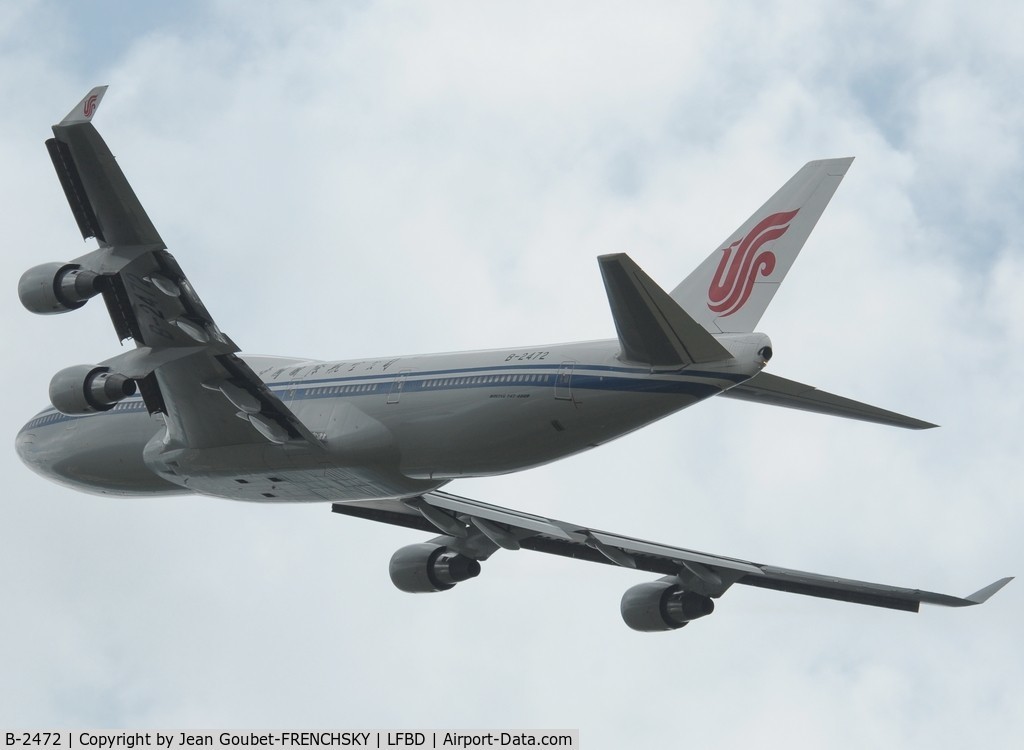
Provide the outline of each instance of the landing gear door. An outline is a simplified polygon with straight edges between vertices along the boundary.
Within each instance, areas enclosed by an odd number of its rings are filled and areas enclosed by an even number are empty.
[[[564,400],[573,401],[573,396],[571,388],[571,384],[575,361],[568,361],[561,364],[557,373],[555,382],[554,395],[556,400]]]

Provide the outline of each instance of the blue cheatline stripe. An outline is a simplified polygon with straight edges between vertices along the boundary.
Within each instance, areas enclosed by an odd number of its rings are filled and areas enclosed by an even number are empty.
[[[574,373],[565,389],[641,393],[682,394],[704,398],[718,392],[722,389],[712,384],[689,381],[642,378],[628,378]],[[421,392],[434,393],[444,391],[475,389],[541,389],[547,393],[555,387],[557,375],[538,375],[543,380],[531,382],[516,382],[504,380],[501,376],[466,376],[431,378],[420,378],[409,373],[402,383],[402,395]],[[275,392],[284,398],[305,400],[389,393],[388,385],[395,385],[397,379],[390,382],[357,385],[284,388]],[[361,386],[369,389],[360,392]]]
[[[43,426],[65,422],[97,415],[98,414],[83,415],[65,415],[57,411],[51,406],[38,414],[20,430],[18,434]],[[123,400],[115,405],[114,409],[99,413],[100,414],[119,414],[141,412],[147,412],[145,404],[139,397]]]
[[[474,374],[508,372],[516,374],[529,374],[538,370],[557,371],[564,367],[560,361],[549,364],[526,364],[479,366],[438,370],[409,371],[404,374],[409,378],[433,378],[456,377]],[[399,368],[382,374],[368,374],[312,379],[294,379],[277,382],[267,381],[267,385],[272,388],[317,387],[328,383],[341,384],[356,382],[392,380],[402,373]],[[663,373],[665,377],[680,376],[724,380],[738,383],[747,380],[748,376],[736,373],[696,370],[686,370],[685,372]],[[650,375],[650,368],[634,368],[610,365],[595,365],[577,362],[572,362],[576,373],[582,370],[628,374]],[[391,366],[400,368],[400,361]]]
[[[341,398],[388,394],[392,385],[402,379],[402,395],[409,393],[489,388],[511,388],[551,390],[555,386],[561,364],[545,365],[506,365],[411,372],[393,371],[385,374],[352,376],[267,384],[271,391],[284,400],[308,400],[326,398]],[[688,371],[683,375],[674,373],[659,377],[651,377],[648,370],[602,365],[584,365],[575,363],[567,388],[582,390],[691,395],[700,398],[711,396],[722,389],[712,384],[688,380],[693,377],[740,382],[748,378],[740,374],[705,371]],[[105,414],[110,415],[147,411],[140,397],[133,397],[118,403],[114,409],[97,414],[73,416],[61,414],[51,407],[40,412],[19,433],[42,426]],[[527,378],[534,377],[539,380],[510,381],[505,379],[509,373]],[[643,374],[647,377],[622,377],[623,374]]]

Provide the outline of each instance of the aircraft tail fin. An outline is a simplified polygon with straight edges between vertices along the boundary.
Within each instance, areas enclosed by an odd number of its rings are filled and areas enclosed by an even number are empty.
[[[711,334],[692,318],[627,255],[623,253],[603,256],[598,258],[624,359],[654,366],[677,366],[728,359],[732,356]]]
[[[809,162],[802,168],[669,295],[694,319],[711,333],[747,333],[753,331],[852,162],[852,157]]]

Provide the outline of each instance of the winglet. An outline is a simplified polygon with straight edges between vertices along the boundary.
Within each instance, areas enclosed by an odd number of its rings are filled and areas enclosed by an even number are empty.
[[[984,603],[1013,579],[1013,577],[1005,577],[964,598],[930,592],[918,591],[916,595],[917,600],[923,603],[941,606],[954,607],[966,607]]]
[[[59,124],[61,126],[66,126],[90,122],[98,107],[108,87],[107,84],[93,88],[64,118]]]
[[[711,334],[684,311],[682,307],[663,290],[626,254],[602,255],[598,259],[624,359],[656,366],[675,366],[728,359],[732,356]]]
[[[972,604],[979,604],[983,603],[1000,590],[1014,578],[1012,577],[1005,577],[964,598]]]

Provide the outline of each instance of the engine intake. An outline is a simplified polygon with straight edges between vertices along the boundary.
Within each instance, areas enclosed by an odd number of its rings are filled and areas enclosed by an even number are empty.
[[[103,366],[79,365],[62,369],[52,378],[49,388],[50,400],[54,407],[63,414],[72,415],[81,415],[109,410],[117,403],[136,392],[136,382]]]
[[[428,593],[449,590],[457,583],[479,575],[481,568],[479,561],[450,550],[445,546],[429,543],[420,543],[401,548],[395,552],[390,561],[389,572],[392,581],[398,589],[411,593]]]
[[[623,619],[630,628],[643,632],[656,632],[679,629],[691,621],[710,614],[714,611],[714,603],[712,599],[686,590],[670,580],[660,580],[634,586],[626,591],[622,598],[620,608]]]
[[[87,300],[99,293],[97,282],[100,277],[96,273],[86,270],[75,264],[55,262],[41,265],[31,268],[22,275],[18,287],[19,298],[26,309],[37,314],[55,314],[67,312],[82,307]]]

